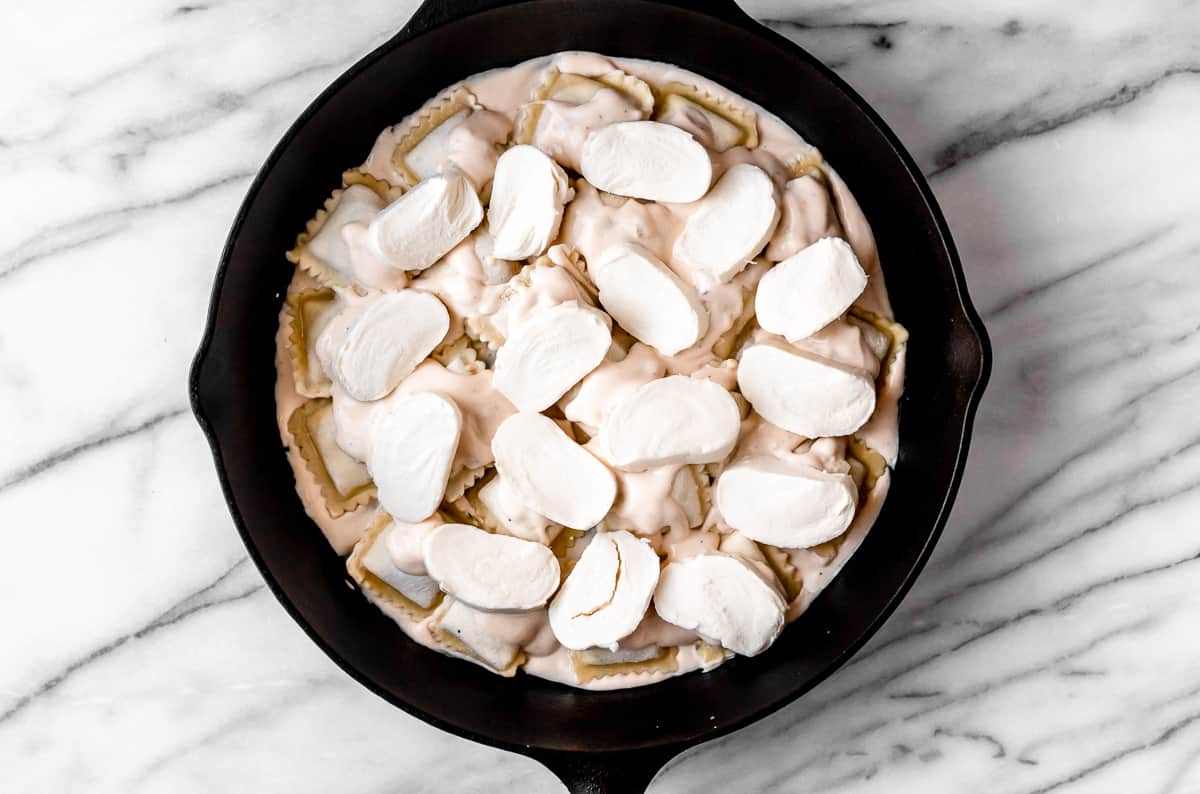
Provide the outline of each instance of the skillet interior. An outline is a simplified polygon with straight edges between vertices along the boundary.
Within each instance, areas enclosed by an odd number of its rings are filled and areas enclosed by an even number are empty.
[[[540,0],[496,9],[447,24],[402,43],[403,34],[353,68],[310,107],[283,140],[251,188],[228,241],[215,285],[209,328],[193,368],[192,403],[210,439],[233,516],[253,557],[279,599],[310,636],[344,669],[379,695],[435,725],[473,739],[549,759],[560,751],[671,751],[743,725],[798,697],[833,671],[876,629],[910,585],[941,530],[957,485],[974,406],[987,374],[987,341],[961,284],[961,273],[946,226],[915,166],[870,110],[813,58],[767,30],[643,0],[583,2]],[[438,89],[474,73],[567,48],[670,62],[701,73],[772,110],[822,150],[854,191],[875,231],[896,316],[912,333],[901,419],[901,453],[891,492],[877,524],[843,572],[765,654],[753,659],[735,659],[712,673],[687,675],[646,688],[603,693],[581,692],[523,675],[511,681],[417,646],[347,584],[344,567],[303,512],[276,431],[273,394],[275,321],[292,268],[281,255],[348,166],[361,161],[378,131],[415,109]]]

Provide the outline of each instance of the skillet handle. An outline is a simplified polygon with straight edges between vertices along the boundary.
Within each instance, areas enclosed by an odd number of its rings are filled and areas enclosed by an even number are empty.
[[[613,753],[596,753],[542,750],[529,750],[528,754],[555,774],[566,786],[570,794],[644,794],[654,777],[679,751],[678,747]]]
[[[473,14],[518,3],[524,0],[424,0],[401,31],[399,37],[408,39],[432,29]],[[735,0],[648,0],[654,3],[676,6],[700,12],[742,26],[757,24],[739,6]],[[581,0],[580,4],[593,3],[601,6],[606,0]]]

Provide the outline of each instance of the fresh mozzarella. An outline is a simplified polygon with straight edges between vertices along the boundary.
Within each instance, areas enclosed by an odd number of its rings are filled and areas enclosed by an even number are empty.
[[[449,315],[444,305],[432,294],[415,290],[405,290],[378,296],[354,319],[341,336],[330,358],[330,373],[352,398],[363,402],[377,400],[387,395],[424,360],[445,337],[449,328]],[[330,335],[340,331],[335,319],[318,340],[320,344],[332,339]]]
[[[808,548],[840,536],[848,528],[855,514],[858,493],[853,478],[848,474],[826,472],[812,467],[765,456],[741,460],[727,467],[717,480],[716,501],[721,515],[729,525],[751,539],[783,548]]]
[[[496,354],[494,384],[520,410],[535,412],[545,410],[603,361],[611,345],[610,321],[603,312],[571,302],[544,309],[519,325]]]
[[[735,166],[727,171],[689,217],[674,247],[674,256],[691,270],[710,280],[722,283],[729,281],[763,250],[774,231],[780,215],[774,184],[766,173],[755,165],[744,163]]]
[[[628,121],[610,124],[590,133],[584,144],[581,159],[581,170],[585,179],[598,189],[619,195],[655,201],[685,203],[699,199],[708,191],[712,178],[712,164],[706,149],[688,133],[672,125],[649,121]]]
[[[628,393],[608,414],[601,428],[601,445],[612,463],[623,470],[636,471],[673,464],[699,464],[716,462],[725,459],[736,443],[740,427],[740,411],[729,391],[710,380],[677,375],[652,381]]]
[[[494,239],[493,256],[503,259],[518,260],[542,254],[557,235],[563,214],[564,205],[573,195],[565,171],[548,156],[533,146],[519,145],[506,151],[497,161],[490,203],[487,214],[490,233]]]
[[[592,539],[549,607],[549,620],[552,631],[563,646],[576,651],[598,647],[616,651],[619,640],[633,632],[644,617],[659,577],[659,560],[650,545],[624,530],[615,532],[599,532]]]
[[[547,546],[513,537],[489,533],[474,526],[463,524],[445,524],[428,535],[424,542],[424,559],[427,570],[445,592],[474,607],[486,610],[515,611],[532,609],[543,605],[557,589],[560,581],[559,561]]]
[[[848,435],[859,429],[871,415],[875,406],[874,384],[866,372],[797,350],[786,350],[771,344],[757,344],[743,350],[737,374],[739,389],[757,412],[770,423],[796,434],[810,438]]]
[[[437,174],[424,180],[376,215],[367,228],[366,241],[372,253],[392,267],[408,271],[423,270],[434,263],[469,235],[483,220],[483,208],[469,179],[456,169],[446,174]]]
[[[618,324],[636,338],[666,355],[672,355],[695,344],[708,329],[708,313],[691,285],[686,284],[652,253],[639,245],[626,243],[615,246],[605,251],[597,262],[590,265],[589,270],[598,289],[600,302]]]
[[[692,630],[734,652],[746,656],[756,656],[772,644],[783,628],[785,604],[779,595],[745,563],[731,556],[715,554],[705,554],[670,563],[662,572],[654,597],[655,610],[662,619],[683,628]]]
[[[538,413],[520,412],[506,419],[497,430],[491,443],[497,470],[527,507],[557,523],[573,529],[586,529],[595,525],[608,513],[616,497],[615,476],[603,463],[566,435],[554,421]]]
[[[372,420],[372,440],[367,462],[368,469],[377,487],[380,504],[390,515],[403,522],[420,522],[432,515],[443,499],[461,431],[462,418],[457,406],[450,400],[433,392],[416,392],[396,400]]]
[[[862,293],[867,284],[867,277],[849,244],[840,238],[826,237],[815,242],[771,268],[759,282],[755,299],[755,309],[759,324],[764,330],[783,336],[792,342],[811,336],[842,315]]]

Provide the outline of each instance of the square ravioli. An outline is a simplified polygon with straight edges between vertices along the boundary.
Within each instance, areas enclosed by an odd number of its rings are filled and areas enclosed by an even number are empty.
[[[331,399],[323,398],[305,402],[294,411],[288,421],[287,426],[296,447],[309,473],[318,483],[328,514],[334,518],[367,504],[375,495],[375,485],[365,465],[344,452],[337,443]]]

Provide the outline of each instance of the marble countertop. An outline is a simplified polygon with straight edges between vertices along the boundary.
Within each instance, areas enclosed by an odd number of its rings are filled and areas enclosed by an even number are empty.
[[[825,60],[871,101],[917,157],[946,211],[997,355],[957,507],[931,563],[896,615],[852,662],[807,697],[756,725],[682,755],[657,778],[651,792],[1162,792],[1200,792],[1200,414],[1200,7],[1186,0],[1087,3],[746,0],[749,12]],[[561,785],[534,761],[460,740],[416,721],[361,688],[315,648],[265,589],[229,521],[205,443],[187,408],[184,385],[223,238],[251,177],[292,118],[334,77],[404,23],[414,1],[334,3],[311,0],[135,0],[94,4],[77,1],[20,4],[4,13],[0,123],[0,525],[7,547],[0,561],[0,790],[7,792],[313,791],[414,792],[561,792]]]

